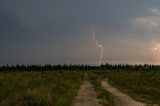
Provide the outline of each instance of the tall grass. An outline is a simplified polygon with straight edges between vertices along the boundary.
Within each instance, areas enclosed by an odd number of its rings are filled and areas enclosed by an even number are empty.
[[[133,97],[138,100],[153,104],[156,103],[156,104],[160,104],[160,72],[158,71],[151,71],[153,70],[147,71],[115,71],[111,70],[113,71],[107,71],[99,74],[105,78],[108,78],[111,84],[116,87],[120,89],[124,92],[128,93],[131,97]]]
[[[55,72],[48,71],[44,72],[1,72],[0,75],[0,105],[5,106],[10,106],[8,105],[17,106],[26,106],[31,105],[38,106],[42,105],[49,106],[70,106],[74,97],[75,97],[83,79],[83,74],[80,72],[72,72],[70,71],[61,73],[59,72]]]

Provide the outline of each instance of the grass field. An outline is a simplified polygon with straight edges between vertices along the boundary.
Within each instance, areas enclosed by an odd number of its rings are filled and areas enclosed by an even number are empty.
[[[26,106],[30,105],[39,106],[41,105],[46,106],[70,106],[72,102],[72,101],[77,93],[77,91],[79,88],[83,79],[83,74],[79,72],[62,72],[64,73],[56,72],[51,72],[47,71],[49,72],[1,72],[0,75],[0,105],[3,106],[10,106],[8,105],[17,106]]]
[[[25,106],[32,105],[37,106],[41,105],[50,106],[71,106],[73,100],[77,93],[80,86],[84,80],[90,80],[94,86],[97,93],[97,97],[102,100],[101,104],[108,106],[113,106],[114,104],[113,99],[110,93],[106,92],[101,86],[100,84],[102,80],[107,79],[108,79],[111,84],[115,87],[121,90],[137,100],[139,100],[146,103],[153,104],[159,104],[160,106],[160,72],[158,71],[154,71],[150,70],[148,71],[144,71],[110,70],[93,70],[91,71],[36,71],[21,71],[11,72],[13,71],[0,72],[0,105],[3,106]]]
[[[115,87],[118,88],[132,97],[133,97],[138,100],[151,104],[155,104],[155,103],[160,105],[160,72],[158,71],[151,71],[153,70],[147,71],[122,71],[124,70],[119,71],[113,70],[112,70],[104,72],[98,74],[105,79],[105,78],[109,79],[110,83]]]

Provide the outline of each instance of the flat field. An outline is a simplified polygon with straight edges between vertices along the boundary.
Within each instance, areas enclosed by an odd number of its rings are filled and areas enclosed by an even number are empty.
[[[98,73],[99,75],[100,76],[104,78],[102,79],[108,79],[111,84],[112,85],[117,88],[126,93],[130,96],[137,100],[151,104],[159,104],[160,106],[160,71],[151,71],[153,70],[145,71],[129,71],[119,70],[121,71],[115,70],[111,70],[107,71]]]
[[[69,106],[76,95],[78,90],[79,89],[82,82],[83,76],[84,75],[80,72],[70,72],[72,71],[66,72],[57,72],[48,71],[44,72],[1,72],[0,75],[0,105],[3,106],[10,106],[8,105],[17,106],[27,106],[31,105],[38,106]]]
[[[98,70],[82,71],[77,71],[25,71],[21,71],[11,72],[13,71],[0,72],[0,106],[26,106],[31,105],[38,106],[42,105],[49,106],[71,106],[79,90],[81,85],[84,81],[88,81],[94,85],[94,89],[97,94],[97,99],[101,99],[100,104],[107,106],[112,106],[115,104],[113,99],[112,94],[107,91],[101,86],[101,82],[107,79],[112,86],[120,90],[136,100],[148,104],[156,104],[160,105],[160,71],[154,71],[150,70],[148,71],[144,71],[110,70]]]

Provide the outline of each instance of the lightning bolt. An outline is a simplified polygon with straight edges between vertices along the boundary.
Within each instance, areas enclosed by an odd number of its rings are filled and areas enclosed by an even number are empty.
[[[103,51],[103,47],[100,43],[95,37],[95,32],[93,28],[91,27],[92,34],[93,38],[93,40],[96,44],[97,47],[101,49],[101,52],[99,60],[99,64],[101,65],[102,63]]]

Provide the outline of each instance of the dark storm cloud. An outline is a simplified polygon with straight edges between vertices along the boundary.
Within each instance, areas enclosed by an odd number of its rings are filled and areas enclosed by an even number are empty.
[[[18,24],[19,22],[18,21],[11,12],[8,11],[4,8],[0,8],[0,30],[1,42],[2,40],[6,40],[9,39],[7,40],[12,39],[13,41],[14,37],[16,39],[19,37],[21,36],[16,36],[19,34],[16,32],[22,32],[22,31],[19,25]]]
[[[96,47],[92,41],[92,35],[91,37],[90,27],[93,26],[95,30],[97,38],[102,42],[107,53],[104,53],[104,58],[110,57],[110,61],[114,60],[121,61],[120,58],[124,58],[123,54],[127,55],[131,57],[131,59],[139,57],[144,53],[136,54],[137,57],[133,56],[131,52],[127,50],[137,44],[142,45],[141,49],[151,38],[145,28],[137,28],[143,26],[143,21],[140,26],[139,24],[133,24],[134,20],[136,22],[142,17],[150,22],[150,18],[147,17],[151,15],[149,12],[149,9],[154,8],[160,8],[158,5],[159,1],[151,0],[88,0],[0,0],[0,45],[1,51],[0,60],[0,64],[11,64],[24,63],[29,64],[36,63],[34,64],[55,63],[81,63],[96,64],[99,56],[99,51]],[[118,45],[126,46],[124,50],[119,52],[119,54],[116,54],[118,50]],[[125,39],[127,41],[136,42],[136,44],[134,43],[129,44],[125,43]],[[154,34],[155,39],[159,37],[157,35]],[[140,47],[135,49],[140,50]],[[107,50],[110,50],[109,54]],[[156,22],[158,20],[153,20]]]

